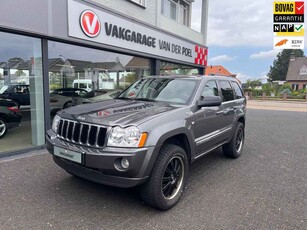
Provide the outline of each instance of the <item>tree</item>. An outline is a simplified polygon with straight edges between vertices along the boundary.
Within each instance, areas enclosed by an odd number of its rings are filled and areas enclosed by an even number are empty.
[[[247,80],[246,85],[249,89],[250,86],[250,88],[255,89],[256,86],[261,86],[261,81],[259,80]]]
[[[280,80],[285,82],[287,73],[290,60],[290,57],[292,53],[296,57],[304,57],[304,53],[303,50],[295,49],[284,49],[284,50],[280,52],[277,54],[277,58],[273,61],[273,66],[270,66],[270,70],[268,74],[269,79],[272,81]]]

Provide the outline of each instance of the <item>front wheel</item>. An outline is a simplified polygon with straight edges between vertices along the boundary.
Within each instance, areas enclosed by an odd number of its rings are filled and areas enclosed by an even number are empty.
[[[63,109],[65,109],[71,107],[72,107],[72,101],[69,101],[65,103],[63,107]]]
[[[160,153],[157,159],[153,169],[150,177],[146,183],[140,188],[141,196],[144,202],[153,207],[163,210],[167,210],[173,207],[177,203],[180,198],[183,191],[187,176],[188,170],[188,161],[187,156],[184,150],[180,147],[175,145],[169,144],[165,144],[161,149]]]
[[[232,138],[230,142],[224,145],[223,146],[223,152],[226,157],[235,158],[237,158],[242,154],[244,142],[245,133],[244,130],[244,126],[240,121],[237,125],[236,129]]]
[[[6,135],[7,129],[7,125],[5,121],[0,116],[0,138],[4,137],[5,133]]]

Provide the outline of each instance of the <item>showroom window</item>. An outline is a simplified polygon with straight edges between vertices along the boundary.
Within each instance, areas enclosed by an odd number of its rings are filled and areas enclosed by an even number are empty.
[[[199,75],[199,69],[194,67],[178,64],[166,62],[161,62],[160,73],[162,75]]]
[[[0,144],[0,153],[22,149],[35,146],[41,146],[45,144],[44,125],[43,83],[42,68],[42,62],[41,39],[1,32],[0,37],[1,42],[0,47]]]
[[[181,0],[162,0],[161,11],[162,14],[167,17],[177,21],[182,24],[188,26],[190,25],[190,5],[187,1]]]
[[[150,71],[150,60],[138,57],[93,49],[51,41],[48,43],[49,63],[49,78],[50,100],[51,117],[59,110],[76,105],[111,99],[115,97],[116,95],[135,81],[149,75]]]

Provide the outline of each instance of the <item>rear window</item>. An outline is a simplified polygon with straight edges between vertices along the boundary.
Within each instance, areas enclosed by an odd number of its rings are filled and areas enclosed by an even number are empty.
[[[229,101],[234,100],[234,95],[233,90],[229,82],[227,81],[219,81],[219,83],[221,90],[223,98],[223,101]]]
[[[234,91],[235,95],[235,99],[240,99],[244,97],[241,89],[237,82],[232,82],[232,84]]]
[[[5,85],[1,87],[0,90],[0,94],[4,93],[8,88],[8,87],[9,86]]]

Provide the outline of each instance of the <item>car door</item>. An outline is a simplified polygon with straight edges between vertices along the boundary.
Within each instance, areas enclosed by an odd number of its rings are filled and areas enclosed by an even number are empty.
[[[235,116],[235,112],[234,108],[236,107],[236,103],[234,99],[234,94],[233,89],[229,81],[227,80],[219,80],[218,82],[220,91],[220,95],[221,95],[223,100],[222,105],[222,109],[223,110],[219,111],[221,118],[221,132],[222,130],[220,137],[221,141],[226,140],[231,136],[233,129],[234,122]]]
[[[221,106],[203,107],[196,111],[191,117],[193,126],[193,131],[195,139],[195,149],[196,157],[205,153],[219,144],[220,140],[219,135],[220,135],[220,131],[223,127],[222,122],[223,124],[223,115],[219,112],[223,110],[222,104]],[[203,100],[207,96],[219,96],[217,81],[213,80],[208,80],[205,84],[201,92],[199,100]]]
[[[23,91],[22,93],[23,97],[23,101],[24,105],[30,105],[30,91],[29,86],[25,85],[24,87],[23,85]]]

